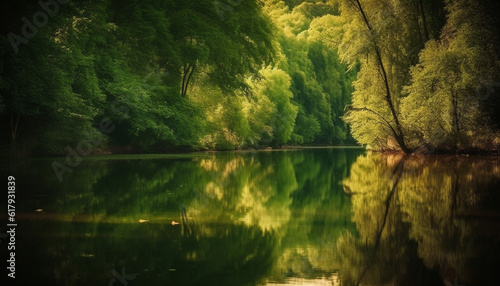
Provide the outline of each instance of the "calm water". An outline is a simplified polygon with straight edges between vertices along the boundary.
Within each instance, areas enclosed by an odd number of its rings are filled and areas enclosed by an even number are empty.
[[[116,156],[86,160],[59,182],[51,167],[52,160],[40,160],[13,172],[17,181],[16,214],[16,281],[23,285],[368,285],[469,285],[500,285],[500,165],[497,158],[460,157],[403,157],[368,153],[359,149],[307,149],[279,151],[206,153],[172,156]],[[7,240],[1,237],[2,280],[6,278]],[[5,202],[0,208],[2,221],[7,222]],[[5,234],[6,223],[1,223],[0,230]]]

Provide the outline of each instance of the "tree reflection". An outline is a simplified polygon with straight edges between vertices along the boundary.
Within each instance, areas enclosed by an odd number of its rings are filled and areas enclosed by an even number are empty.
[[[272,270],[272,274],[269,279],[276,282],[285,283],[291,279],[303,278],[312,279],[331,278],[340,268],[335,246],[337,239],[345,229],[350,229],[355,232],[354,225],[350,222],[351,206],[349,198],[343,194],[342,185],[342,180],[348,172],[351,165],[360,152],[349,152],[337,150],[299,152],[290,157],[294,166],[296,179],[298,186],[296,191],[292,193],[291,215],[289,221],[281,230],[282,239],[279,251],[280,255]]]
[[[340,268],[335,246],[337,240],[346,228],[356,232],[351,221],[351,200],[343,193],[342,182],[360,151],[330,150],[208,153],[202,156],[158,160],[136,159],[84,161],[76,172],[67,176],[62,184],[54,184],[49,171],[39,167],[31,174],[43,184],[41,188],[52,189],[43,200],[26,200],[30,206],[24,206],[24,229],[20,234],[20,243],[27,245],[18,258],[27,265],[33,260],[44,267],[30,267],[25,269],[39,269],[29,275],[20,273],[28,284],[36,280],[49,281],[56,285],[102,284],[113,277],[111,270],[119,272],[125,267],[127,274],[136,276],[134,283],[149,285],[256,285],[270,281],[282,281],[288,277],[301,277],[307,279],[328,278]],[[36,186],[27,183],[26,187],[34,198]],[[44,213],[35,213],[28,211],[43,207]],[[36,234],[38,244],[30,244]]]
[[[442,285],[444,279],[451,281],[458,276],[462,285],[495,285],[495,271],[500,264],[497,260],[500,254],[498,243],[500,239],[499,224],[500,214],[499,209],[500,197],[497,191],[500,184],[500,170],[497,162],[487,159],[459,157],[417,157],[401,158],[397,156],[368,153],[358,159],[351,169],[350,177],[344,181],[345,192],[352,194],[353,212],[353,219],[359,232],[359,237],[347,232],[338,242],[339,250],[343,265],[341,275],[345,285],[371,284],[378,285],[389,283],[400,285]],[[401,170],[401,176],[389,170]]]

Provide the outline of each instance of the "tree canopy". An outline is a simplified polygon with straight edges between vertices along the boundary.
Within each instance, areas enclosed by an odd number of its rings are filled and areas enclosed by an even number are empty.
[[[399,149],[409,153],[423,145],[430,144],[435,148],[452,150],[489,149],[498,142],[498,132],[495,138],[497,112],[486,106],[498,108],[498,94],[493,88],[500,80],[498,50],[498,5],[490,1],[421,1],[346,1],[339,1],[342,25],[337,34],[340,58],[351,66],[361,62],[361,68],[354,85],[355,91],[345,119],[351,126],[355,138],[362,144],[368,144],[377,149]],[[478,95],[488,90],[488,95],[483,98]]]
[[[318,145],[363,144],[378,149],[396,149],[411,153],[423,146],[452,151],[473,149],[490,150],[500,143],[498,132],[500,120],[498,88],[500,80],[498,4],[494,1],[365,0],[267,1],[173,1],[41,1],[37,3],[23,0],[2,2],[0,53],[0,111],[1,149],[35,155],[62,154],[75,150],[80,154],[122,151],[161,151],[173,148],[208,149],[231,149],[305,144]]]

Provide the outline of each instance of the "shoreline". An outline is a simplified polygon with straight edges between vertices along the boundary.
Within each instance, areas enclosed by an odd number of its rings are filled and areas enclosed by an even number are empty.
[[[146,151],[139,150],[130,146],[114,146],[104,149],[98,149],[86,156],[81,156],[82,158],[91,159],[102,159],[114,156],[125,158],[129,156],[137,156],[169,158],[176,158],[189,156],[196,157],[212,153],[233,152],[243,153],[250,152],[261,152],[286,151],[316,149],[358,149],[385,155],[405,155],[404,151],[398,150],[378,150],[359,145],[306,145],[302,146],[284,145],[278,148],[267,147],[257,148],[243,148],[231,150],[203,149],[175,147],[168,147],[152,148]],[[454,156],[467,157],[471,156],[478,157],[500,157],[500,150],[462,150],[454,151],[437,149],[432,152],[423,152],[418,150],[406,155],[409,156],[416,156],[425,157]],[[18,154],[18,155],[11,153],[10,156],[2,156],[2,161],[8,164],[14,161],[37,160],[56,159],[65,158],[68,154],[49,154],[29,156]]]

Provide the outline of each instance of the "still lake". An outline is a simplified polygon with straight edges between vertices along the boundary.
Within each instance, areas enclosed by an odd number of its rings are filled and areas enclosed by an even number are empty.
[[[320,148],[312,149],[200,153],[173,155],[110,156],[87,158],[59,181],[51,166],[54,159],[36,160],[13,172],[16,179],[16,282],[21,285],[275,285],[500,285],[500,165],[498,157],[420,156],[383,155],[355,148]],[[2,266],[8,257],[6,238],[0,238]],[[2,221],[7,221],[7,206],[0,206]],[[2,267],[2,281],[7,275],[6,268]],[[6,226],[2,223],[0,229],[4,234]]]

